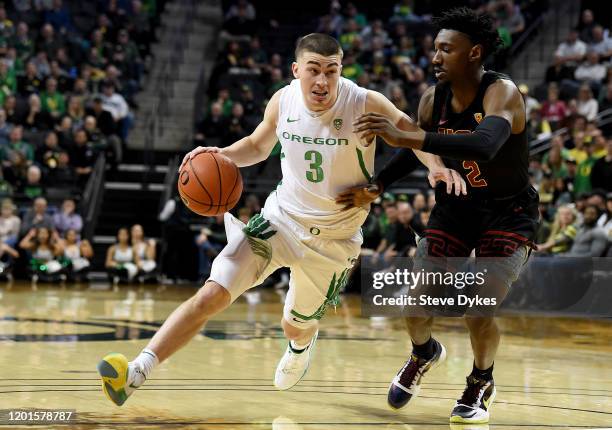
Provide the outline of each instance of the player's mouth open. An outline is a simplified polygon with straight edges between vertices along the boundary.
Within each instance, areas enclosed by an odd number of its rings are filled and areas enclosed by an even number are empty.
[[[329,93],[325,91],[325,92],[312,91],[312,94],[317,98],[325,98],[328,94]]]

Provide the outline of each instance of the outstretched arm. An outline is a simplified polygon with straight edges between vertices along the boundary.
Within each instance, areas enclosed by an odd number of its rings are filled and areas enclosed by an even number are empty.
[[[379,135],[389,144],[393,146],[416,149],[453,159],[483,161],[491,160],[497,153],[503,144],[513,132],[518,133],[524,129],[525,117],[523,100],[515,85],[508,80],[499,80],[488,88],[483,101],[486,116],[473,133],[449,135],[427,132],[422,129],[405,132],[394,126],[392,119],[378,114],[365,114],[355,124],[355,131],[361,134],[366,139],[373,135]]]
[[[263,120],[250,135],[243,138],[231,145],[225,148],[199,146],[187,154],[184,158],[179,169],[179,172],[188,160],[200,153],[205,152],[220,153],[228,157],[239,167],[246,167],[260,162],[268,158],[277,140],[276,132],[276,128],[279,106],[280,90],[273,95],[268,104],[265,111]]]
[[[461,193],[466,194],[467,187],[464,181],[458,173],[445,167],[440,157],[417,150],[407,149],[400,149],[378,174],[372,180],[372,184],[350,188],[337,197],[336,202],[345,205],[345,209],[366,205],[377,198],[388,186],[412,172],[419,166],[419,161],[429,169],[428,178],[431,186],[435,187],[437,181],[444,181],[447,185],[447,192],[451,193],[454,189],[457,196]],[[398,129],[405,130],[418,130],[420,126],[428,128],[432,113],[434,90],[433,86],[425,92],[420,101],[418,114],[419,118],[418,125],[407,115],[398,109],[387,99],[382,95],[371,90],[368,94],[368,101],[366,105],[366,111],[376,112],[388,116]],[[369,136],[373,142],[374,134],[370,134]]]

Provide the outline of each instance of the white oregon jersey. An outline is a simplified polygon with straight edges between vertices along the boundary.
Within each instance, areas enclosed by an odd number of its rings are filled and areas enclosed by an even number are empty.
[[[369,212],[363,208],[356,208],[346,211],[342,211],[343,206],[335,203],[337,195],[353,186],[367,183],[374,171],[375,143],[365,148],[364,143],[353,131],[353,123],[365,110],[367,90],[344,78],[340,78],[337,99],[334,105],[328,110],[320,114],[308,110],[304,103],[299,80],[294,80],[281,90],[276,132],[282,147],[281,158],[282,180],[277,190],[278,203],[287,213],[301,223],[334,230],[341,236],[354,234],[362,225]]]

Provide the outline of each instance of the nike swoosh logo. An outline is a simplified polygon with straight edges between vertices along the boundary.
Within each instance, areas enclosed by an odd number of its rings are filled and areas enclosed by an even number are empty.
[[[300,118],[296,119],[293,119],[287,118],[287,123],[290,123],[295,122],[300,120]]]
[[[440,120],[439,123],[439,125],[441,125],[445,124],[448,120]]]
[[[295,321],[299,323],[304,323],[304,321],[301,321],[297,319],[294,317],[293,316],[293,321]]]

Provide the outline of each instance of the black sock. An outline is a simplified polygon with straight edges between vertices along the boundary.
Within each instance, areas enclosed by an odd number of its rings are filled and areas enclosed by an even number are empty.
[[[477,368],[475,362],[473,365],[473,369],[471,375],[479,379],[488,381],[489,380],[493,379],[493,365],[491,365],[488,369],[482,370]]]
[[[296,354],[299,354],[305,351],[308,347],[308,346],[305,347],[301,349],[297,349],[292,346],[292,342],[290,340],[289,345],[289,346],[292,352]]]
[[[433,339],[430,335],[430,339],[423,344],[417,345],[412,341],[413,348],[412,352],[419,357],[427,360],[431,359],[434,355],[435,351],[434,350],[434,346],[435,344]]]

